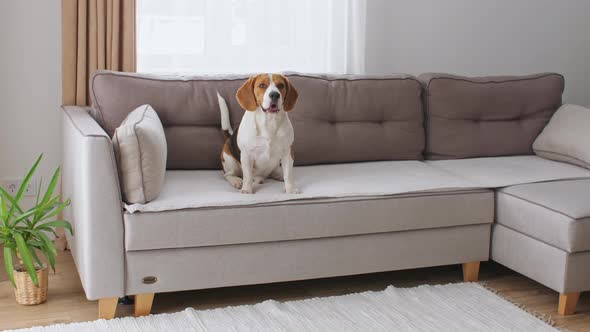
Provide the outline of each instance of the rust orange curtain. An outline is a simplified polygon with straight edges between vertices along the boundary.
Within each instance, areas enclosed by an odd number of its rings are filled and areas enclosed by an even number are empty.
[[[95,70],[104,69],[132,72],[136,71],[136,34],[135,30],[136,16],[136,0],[62,0],[62,104],[67,105],[90,106],[89,85],[89,80]],[[56,247],[61,250],[65,249],[67,245],[63,228],[57,229]]]
[[[136,0],[62,0],[62,103],[66,105],[90,105],[90,99],[88,89],[88,82],[94,71],[98,69],[106,69],[131,72],[136,71],[136,35],[135,31],[136,13]]]

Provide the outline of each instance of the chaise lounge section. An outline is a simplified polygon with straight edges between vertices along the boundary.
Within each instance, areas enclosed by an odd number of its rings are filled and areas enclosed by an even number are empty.
[[[478,281],[479,262],[492,258],[564,294],[568,315],[575,306],[571,293],[588,290],[584,239],[589,239],[585,224],[575,220],[587,217],[584,198],[561,204],[564,192],[587,193],[590,171],[581,167],[533,156],[532,143],[561,104],[563,77],[554,73],[520,77],[469,78],[442,74],[385,76],[339,76],[288,74],[301,96],[295,110],[289,114],[295,129],[296,178],[303,194],[287,196],[278,182],[269,180],[252,195],[241,195],[223,180],[218,156],[223,144],[216,93],[226,97],[235,129],[243,112],[232,96],[247,77],[164,77],[103,71],[95,74],[91,81],[92,108],[63,107],[63,194],[74,199],[65,216],[74,223],[75,235],[68,239],[87,297],[99,301],[99,317],[113,318],[118,296],[136,295],[136,315],[149,314],[154,293],[327,277],[462,263],[465,281]],[[163,123],[168,147],[166,179],[159,197],[145,204],[126,204],[122,199],[116,162],[110,137],[129,112],[143,104],[151,104]],[[545,256],[551,258],[552,269],[535,268],[535,258]],[[516,209],[514,204],[537,201],[549,207],[542,213],[534,202],[529,209]],[[547,186],[567,183],[563,188],[546,187],[546,196],[526,186]],[[527,221],[540,215],[546,219],[529,227]],[[512,248],[518,245],[523,249],[516,255]],[[538,196],[526,198],[528,191]],[[517,237],[530,238],[529,243]]]
[[[560,293],[559,314],[568,315],[574,312],[580,292],[590,290],[590,180],[570,180],[520,185],[502,189],[497,192],[496,205],[496,223],[493,228],[492,247],[492,259],[539,282]]]

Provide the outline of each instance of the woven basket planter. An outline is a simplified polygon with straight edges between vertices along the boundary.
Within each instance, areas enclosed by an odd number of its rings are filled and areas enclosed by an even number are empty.
[[[36,286],[26,271],[19,271],[22,269],[16,269],[14,272],[14,277],[16,285],[15,296],[18,303],[22,305],[35,305],[43,303],[47,301],[48,285],[48,270],[46,266],[37,270],[37,274],[39,285]]]

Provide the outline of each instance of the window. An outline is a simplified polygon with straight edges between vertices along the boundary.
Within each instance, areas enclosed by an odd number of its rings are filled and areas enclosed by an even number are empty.
[[[137,0],[137,33],[138,71],[153,73],[207,74],[218,73],[241,73],[291,71],[323,73],[353,73],[362,72],[364,68],[364,32],[365,0],[150,0]]]

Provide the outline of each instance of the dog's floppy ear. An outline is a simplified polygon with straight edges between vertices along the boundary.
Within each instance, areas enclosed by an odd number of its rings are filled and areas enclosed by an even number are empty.
[[[239,89],[236,94],[236,98],[240,105],[247,111],[255,111],[258,105],[257,104],[256,98],[254,94],[254,83],[257,76],[253,76],[248,79]]]
[[[286,94],[283,105],[286,112],[293,110],[293,109],[298,98],[298,93],[297,91],[287,78],[284,79],[287,83],[287,89]]]

